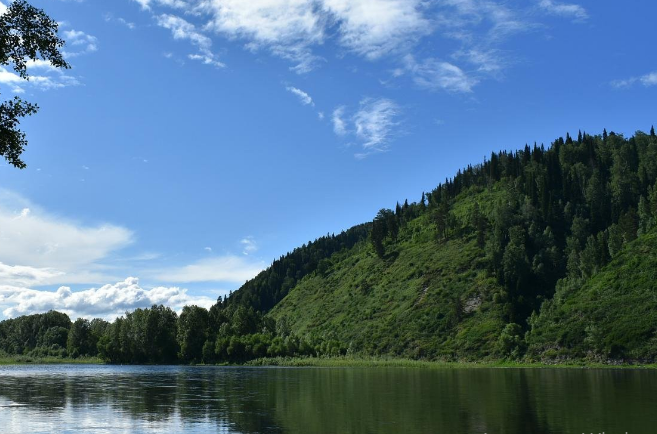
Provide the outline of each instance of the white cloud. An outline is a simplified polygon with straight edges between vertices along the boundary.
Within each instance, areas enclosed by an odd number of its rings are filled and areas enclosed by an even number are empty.
[[[224,63],[218,60],[216,60],[213,54],[189,54],[188,57],[191,60],[197,60],[206,65],[210,65],[220,68],[226,67]]]
[[[471,93],[474,86],[478,83],[478,79],[469,76],[459,67],[450,63],[442,61],[432,58],[426,59],[419,63],[409,54],[404,58],[405,64],[405,68],[411,75],[416,85],[429,90],[442,90],[453,93]]]
[[[470,48],[470,49],[458,51],[452,55],[453,58],[458,59],[464,59],[469,63],[477,67],[477,72],[494,76],[497,76],[503,70],[506,65],[506,63],[498,50],[492,49]]]
[[[240,38],[248,41],[246,47],[254,51],[263,48],[268,48],[273,54],[296,63],[295,70],[300,73],[306,72],[312,69],[319,59],[312,54],[310,47],[324,41],[324,17],[317,13],[315,0],[199,0],[199,8],[211,16],[208,28],[230,38]]]
[[[48,90],[79,85],[78,79],[58,72],[50,75],[37,75],[31,74],[29,80],[25,80],[15,73],[8,70],[0,65],[0,83],[11,86],[13,93],[23,93],[24,90],[22,86],[31,87],[41,90]],[[28,70],[40,69],[48,69],[45,65],[37,64],[29,61],[28,66]]]
[[[73,47],[78,51],[63,51],[62,53],[66,58],[71,58],[86,54],[92,53],[98,51],[98,42],[97,38],[82,31],[72,29],[63,31],[63,38],[66,42],[67,46]]]
[[[461,41],[469,45],[488,45],[502,40],[512,34],[527,31],[537,26],[517,12],[500,3],[488,0],[439,0],[439,4],[443,7],[436,17],[436,23],[446,35]]]
[[[40,90],[46,90],[57,89],[70,86],[75,86],[80,84],[77,78],[63,73],[61,69],[55,67],[48,61],[39,59],[35,60],[27,60],[26,65],[29,74],[29,80],[25,80],[15,73],[0,65],[0,83],[12,86],[13,93],[23,93],[24,89],[20,86],[31,87]]]
[[[151,9],[151,5],[158,5],[176,9],[182,9],[187,7],[190,5],[186,1],[180,0],[133,0],[141,5],[142,9],[149,10]]]
[[[126,27],[131,30],[134,30],[136,27],[135,23],[128,21],[125,19],[121,17],[117,17],[115,18],[112,14],[108,13],[104,15],[105,21],[109,23],[111,22],[115,22],[120,24]]]
[[[393,101],[383,98],[375,99],[367,98],[360,102],[360,108],[353,118],[357,137],[361,140],[363,149],[367,153],[375,151],[384,151],[388,149],[393,127],[398,124],[395,120],[399,113],[399,108]],[[359,158],[367,154],[358,154]]]
[[[243,249],[242,254],[247,255],[254,253],[258,250],[258,246],[253,236],[247,236],[240,241],[241,246],[242,245]]]
[[[225,282],[242,283],[254,277],[265,268],[265,264],[260,261],[252,261],[244,257],[228,255],[227,256],[215,257],[201,260],[193,264],[181,267],[158,270],[154,270],[148,273],[150,277],[162,282],[186,283],[197,282]]]
[[[31,276],[30,285],[36,285],[59,282],[98,282],[103,276],[102,269],[97,262],[132,242],[132,233],[127,229],[109,224],[85,225],[69,221],[42,211],[22,198],[9,192],[0,190],[0,263],[5,264],[4,274],[0,274],[0,285],[16,281],[17,275]]]
[[[285,89],[298,97],[300,102],[304,105],[309,105],[313,106],[315,105],[310,95],[302,90],[295,87],[294,87],[289,86]]]
[[[612,81],[611,85],[616,88],[628,88],[638,83],[645,87],[649,87],[657,85],[657,71],[656,71],[637,77],[633,77],[626,79]]]
[[[568,17],[576,21],[586,21],[589,17],[586,9],[579,5],[575,4],[569,4],[556,2],[552,0],[539,0],[539,7],[544,11],[550,14]]]
[[[429,20],[424,17],[421,10],[424,3],[420,0],[323,0],[323,7],[332,14],[333,18],[339,22],[340,44],[358,54],[370,59],[374,59],[412,47],[420,37],[430,33],[431,29]]]
[[[246,48],[253,51],[264,49],[277,56],[294,63],[292,70],[299,73],[306,73],[325,60],[313,53],[313,49],[329,41],[335,42],[343,49],[371,60],[410,49],[419,39],[432,31],[431,19],[424,15],[429,6],[422,0],[211,0],[192,0],[185,2],[170,0],[135,0],[148,10],[156,5],[181,9],[190,16],[194,16],[207,22],[204,29],[229,38],[243,40]]]
[[[190,60],[198,60],[207,65],[212,65],[218,67],[224,67],[225,65],[217,59],[215,55],[212,51],[212,40],[207,36],[202,33],[191,23],[177,16],[169,14],[164,14],[157,17],[157,22],[159,26],[171,31],[174,39],[179,40],[188,40],[199,49],[199,53],[189,55]]]
[[[38,268],[26,266],[10,266],[0,262],[0,282],[5,285],[36,285],[36,286],[45,284],[54,280],[64,275],[66,273],[50,268]]]
[[[216,300],[203,296],[193,296],[188,294],[187,290],[176,287],[157,287],[150,289],[145,289],[140,286],[138,278],[130,277],[123,281],[113,284],[108,284],[101,287],[74,292],[68,287],[63,286],[55,291],[39,290],[15,286],[0,286],[0,301],[5,317],[15,317],[21,315],[46,312],[51,309],[66,313],[73,318],[82,317],[90,318],[97,317],[112,320],[128,311],[138,308],[145,308],[157,304],[162,304],[179,311],[183,306],[194,304],[208,308],[214,304]]]
[[[650,86],[657,85],[657,72],[652,72],[641,77],[640,80],[643,85],[647,87]]]
[[[345,135],[347,131],[346,128],[346,123],[344,119],[345,107],[341,106],[336,108],[333,112],[332,117],[333,129],[336,134],[340,136]]]
[[[346,116],[346,106],[340,106],[334,110],[332,118],[334,132],[340,136],[354,135],[358,144],[362,147],[362,151],[355,154],[355,158],[362,159],[373,153],[388,151],[393,134],[393,128],[400,124],[397,119],[401,111],[398,105],[392,100],[385,98],[366,98],[360,101],[358,110],[352,115]]]

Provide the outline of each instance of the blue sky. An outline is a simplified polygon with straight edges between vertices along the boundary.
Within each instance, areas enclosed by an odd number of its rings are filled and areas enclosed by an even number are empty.
[[[372,219],[377,210],[408,198],[412,201],[469,163],[476,164],[493,150],[516,149],[534,141],[547,144],[568,131],[598,133],[604,128],[628,135],[655,122],[656,66],[653,54],[655,5],[644,1],[584,1],[570,3],[553,0],[148,0],[82,1],[33,0],[59,23],[71,70],[57,71],[41,61],[30,66],[31,82],[20,81],[9,65],[0,70],[0,92],[4,99],[16,94],[41,106],[40,113],[21,123],[30,143],[23,156],[29,168],[21,171],[0,163],[0,318],[55,309],[77,316],[112,318],[127,310],[160,302],[177,308],[192,303],[207,306],[289,250],[315,238]]]

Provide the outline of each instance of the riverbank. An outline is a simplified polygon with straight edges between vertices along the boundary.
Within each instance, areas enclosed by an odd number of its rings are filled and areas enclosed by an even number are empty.
[[[0,356],[0,365],[21,365],[54,364],[101,364],[105,363],[101,359],[96,357],[74,358],[43,357],[42,357],[22,356]]]
[[[604,363],[585,361],[564,361],[547,363],[543,362],[499,361],[482,361],[478,362],[464,361],[433,361],[391,358],[323,357],[297,357],[293,358],[277,357],[269,357],[249,361],[241,365],[219,364],[194,364],[194,366],[238,366],[261,367],[285,367],[352,368],[384,367],[395,368],[438,369],[517,368],[531,369],[546,368],[591,369],[657,369],[657,364],[621,363],[622,362]],[[1,356],[0,365],[27,365],[88,364],[93,365],[106,364],[103,360],[96,357],[72,358],[15,356]]]
[[[581,361],[571,361],[556,363],[508,361],[493,361],[471,362],[433,361],[387,358],[359,358],[343,357],[321,358],[286,358],[279,357],[257,359],[246,363],[247,366],[315,367],[388,367],[434,369],[490,368],[566,368],[597,369],[657,369],[657,364],[604,363]]]

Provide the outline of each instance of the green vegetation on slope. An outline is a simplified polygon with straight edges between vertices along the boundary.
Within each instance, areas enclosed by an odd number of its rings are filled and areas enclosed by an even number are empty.
[[[654,360],[657,350],[657,231],[654,230],[631,243],[614,258],[610,264],[590,279],[577,279],[561,282],[553,299],[544,304],[539,315],[531,319],[532,330],[528,337],[530,357],[547,359],[579,359],[584,358],[603,361],[610,359]]]
[[[472,358],[479,359],[494,356],[495,344],[499,334],[505,323],[502,306],[493,302],[494,294],[502,289],[495,279],[488,275],[484,250],[477,246],[475,235],[465,235],[443,242],[436,242],[435,227],[427,213],[405,224],[396,241],[388,243],[384,258],[379,258],[368,242],[361,243],[349,251],[334,255],[329,268],[323,273],[317,273],[299,283],[283,301],[276,306],[270,314],[275,320],[287,322],[295,333],[302,335],[310,334],[321,338],[340,341],[350,354],[387,354],[413,358]],[[465,194],[454,213],[457,219],[464,218],[476,198],[492,200],[496,195],[486,190],[478,194]]]

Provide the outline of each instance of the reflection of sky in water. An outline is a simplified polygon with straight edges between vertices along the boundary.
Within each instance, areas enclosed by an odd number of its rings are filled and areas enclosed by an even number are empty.
[[[407,434],[444,433],[565,434],[585,432],[653,432],[657,422],[657,395],[657,371],[551,369],[402,369],[396,368],[318,369],[201,367],[61,366],[20,366],[0,367],[0,430],[2,434],[68,432],[118,433],[125,432],[209,432],[249,434],[254,433],[348,433]]]
[[[133,418],[108,406],[94,407],[88,407],[82,412],[68,404],[64,409],[47,413],[27,408],[14,407],[0,411],[0,419],[3,425],[2,432],[7,433],[63,433],[67,432],[126,433],[142,432],[163,433],[180,432],[197,428],[204,428],[213,432],[230,433],[227,427],[215,424],[208,421],[184,422],[177,411],[165,420],[153,421]]]

